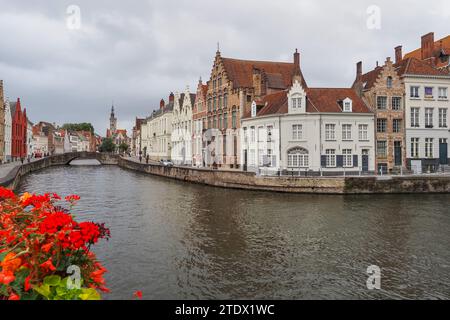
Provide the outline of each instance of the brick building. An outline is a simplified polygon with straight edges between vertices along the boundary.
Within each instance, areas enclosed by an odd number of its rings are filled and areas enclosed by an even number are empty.
[[[205,146],[203,140],[203,134],[207,127],[207,100],[206,98],[208,89],[207,85],[203,84],[202,79],[200,79],[198,85],[197,89],[196,98],[193,109],[193,126],[192,149],[192,154],[193,158],[192,162],[193,166],[200,167],[205,167],[204,158],[204,150]]]
[[[27,156],[27,132],[28,122],[26,112],[26,108],[22,108],[19,97],[16,102],[11,104],[12,124],[12,143],[11,147],[12,151],[12,159],[18,160]]]
[[[396,171],[400,171],[400,169],[406,167],[406,153],[404,113],[404,103],[403,98],[405,93],[405,89],[397,72],[393,61],[389,57],[383,66],[376,66],[376,68],[366,73],[362,74],[362,62],[357,63],[357,74],[353,87],[375,114],[375,143],[376,147],[375,166],[378,173],[386,173]],[[396,47],[397,56],[396,63],[401,62],[401,47]]]
[[[207,94],[207,128],[211,130],[206,142],[206,147],[212,158],[207,160],[207,165],[213,167],[240,168],[240,127],[241,119],[245,113],[249,111],[253,100],[257,100],[266,95],[285,90],[292,85],[292,78],[295,72],[301,73],[299,66],[301,56],[297,51],[294,55],[294,62],[275,62],[242,60],[222,57],[220,51],[217,51],[211,73],[210,79],[207,83],[208,87]]]

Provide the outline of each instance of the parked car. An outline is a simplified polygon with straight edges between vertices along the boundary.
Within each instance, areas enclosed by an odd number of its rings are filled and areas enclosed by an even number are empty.
[[[173,166],[173,162],[170,160],[162,160],[161,159],[160,164],[167,167],[171,167]]]

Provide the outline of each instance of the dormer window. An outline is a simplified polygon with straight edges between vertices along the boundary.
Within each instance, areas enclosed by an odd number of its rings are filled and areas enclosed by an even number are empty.
[[[346,98],[343,102],[343,112],[352,112],[352,100],[348,98]]]
[[[296,80],[288,93],[288,107],[289,113],[305,113],[306,111],[306,93],[305,91],[298,80]]]
[[[293,110],[296,110],[297,108],[301,108],[302,104],[302,98],[299,96],[294,96],[292,99],[292,106]]]

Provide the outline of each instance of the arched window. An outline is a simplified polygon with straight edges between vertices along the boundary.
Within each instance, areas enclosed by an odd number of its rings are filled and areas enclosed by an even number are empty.
[[[387,79],[387,86],[388,88],[392,88],[392,86],[393,80],[391,76],[390,75]]]
[[[309,166],[309,151],[303,148],[297,147],[296,148],[290,149],[288,152],[288,167],[291,168],[308,168]]]

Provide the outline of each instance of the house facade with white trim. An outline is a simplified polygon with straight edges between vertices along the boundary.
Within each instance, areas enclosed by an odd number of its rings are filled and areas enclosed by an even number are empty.
[[[374,130],[374,115],[364,102],[353,89],[342,88],[332,89],[310,88],[304,87],[298,76],[292,87],[288,90],[266,96],[260,101],[254,101],[251,112],[242,121],[242,145],[241,156],[244,161],[244,170],[268,174],[323,175],[335,175],[369,173],[373,173],[375,169]]]
[[[450,151],[449,147],[450,135],[449,124],[450,102],[449,98],[450,82],[450,74],[438,69],[427,63],[414,58],[409,58],[402,61],[398,66],[398,72],[401,76],[406,91],[405,106],[406,132],[406,141],[409,147],[407,149],[407,167],[415,173],[427,173],[439,171],[441,168],[446,167],[450,164]]]
[[[196,94],[191,94],[188,86],[183,94],[175,94],[172,122],[171,145],[172,143],[171,156],[171,160],[177,165],[192,165],[192,124],[193,108],[195,101]]]
[[[159,109],[154,111],[150,116],[143,121],[141,128],[141,140],[142,154],[143,158],[149,157],[149,159],[154,161],[167,160],[171,160],[171,139],[173,116],[173,110],[175,97],[172,92],[169,97],[169,103],[166,104],[162,98]]]

